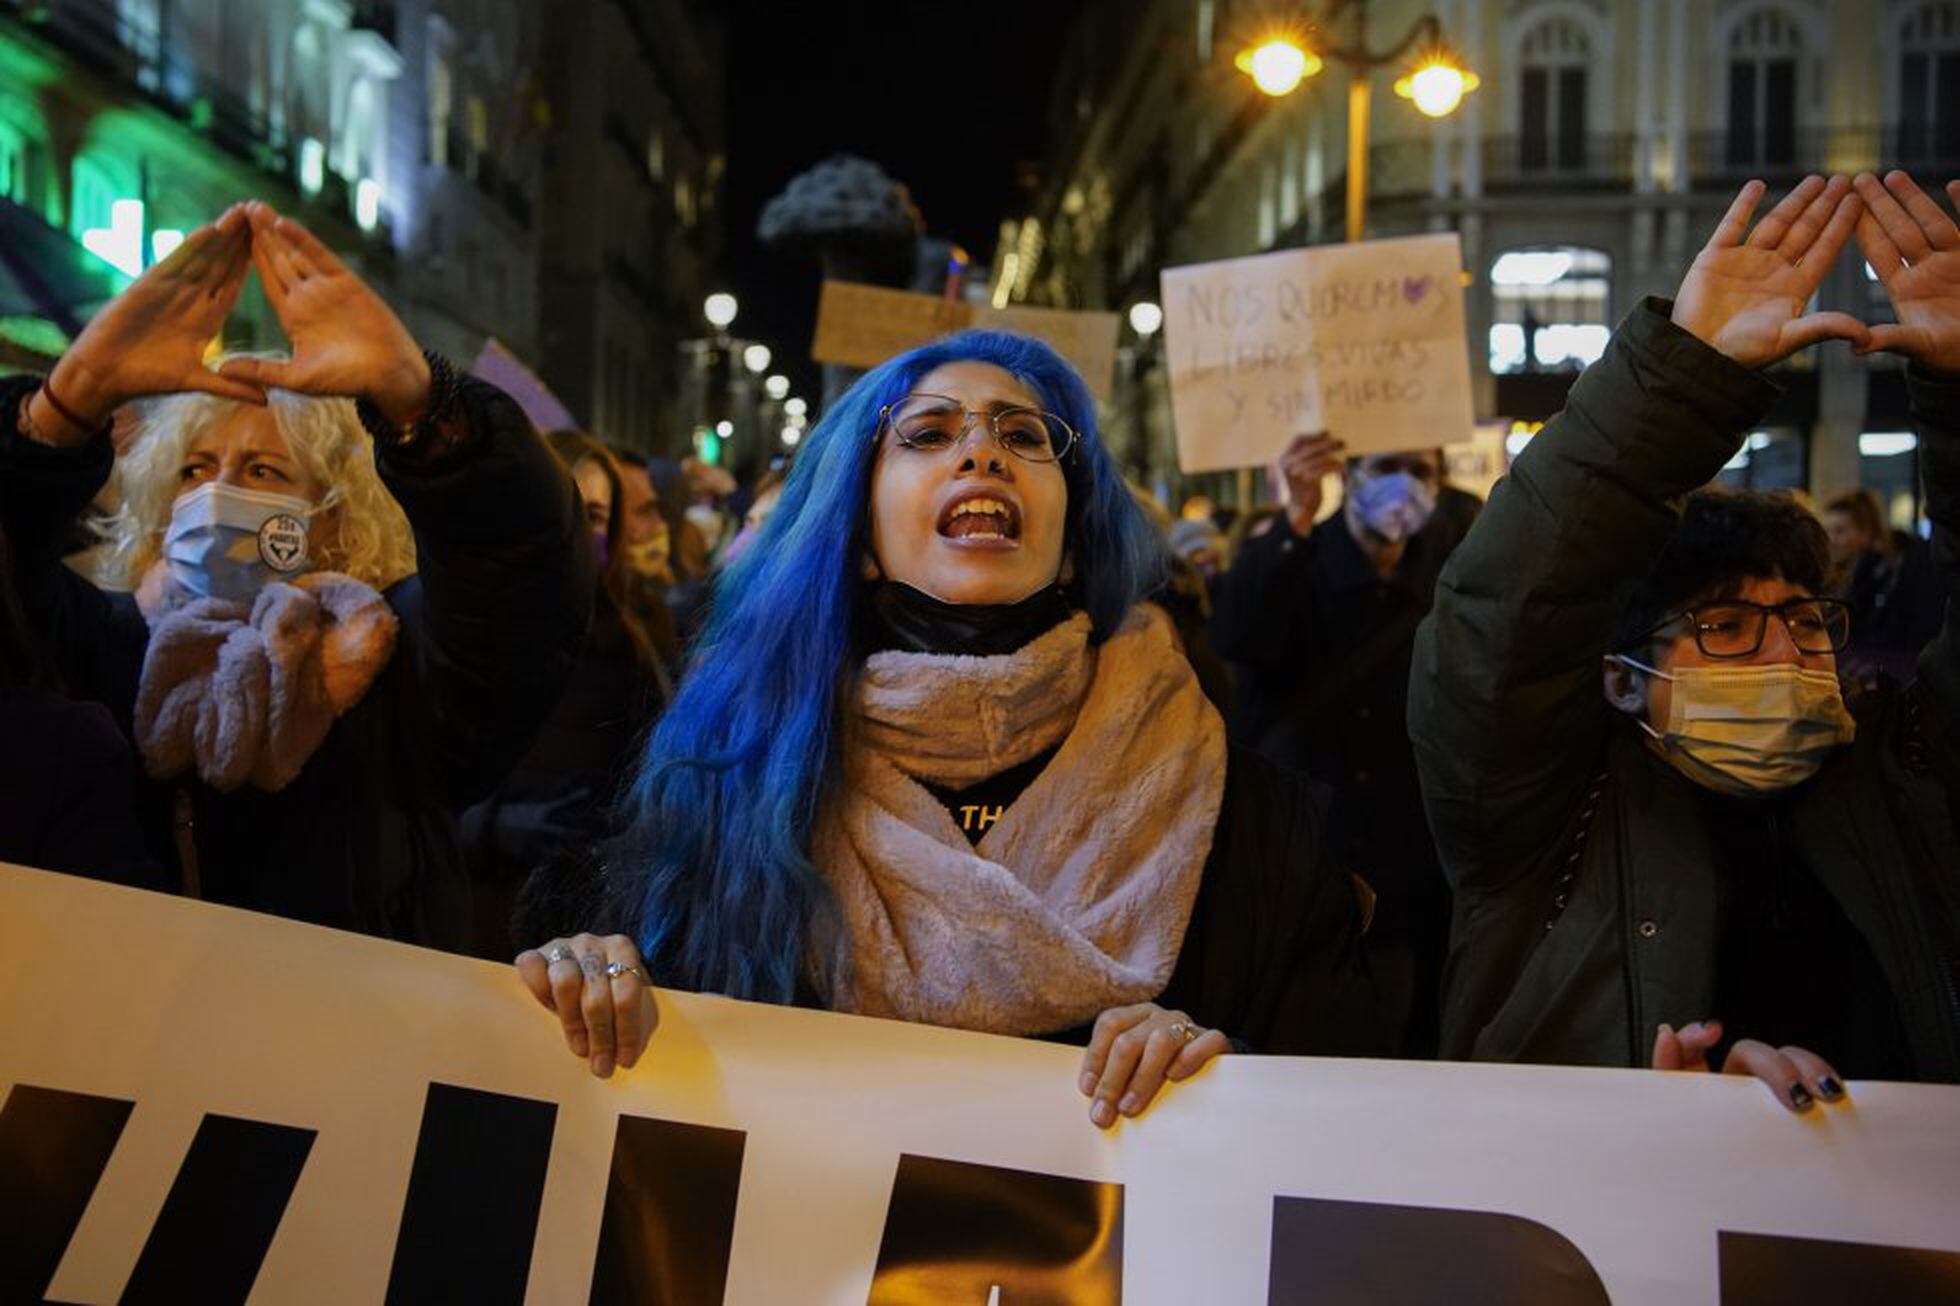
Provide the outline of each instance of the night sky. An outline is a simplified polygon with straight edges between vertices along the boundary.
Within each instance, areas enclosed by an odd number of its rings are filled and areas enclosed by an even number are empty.
[[[991,262],[999,221],[1020,210],[1016,164],[1042,158],[1047,113],[1063,34],[1086,0],[997,0],[981,6],[936,0],[845,0],[787,4],[754,0],[724,0],[713,7],[726,29],[728,96],[724,279],[742,302],[735,334],[766,341],[791,369],[799,394],[819,394],[816,370],[805,358],[814,324],[818,277],[815,261],[765,250],[754,236],[759,211],[797,174],[834,153],[858,153],[909,186],[932,234],[956,240],[979,262]]]

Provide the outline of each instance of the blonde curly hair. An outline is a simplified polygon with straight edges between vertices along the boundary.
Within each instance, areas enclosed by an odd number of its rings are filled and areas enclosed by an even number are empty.
[[[314,567],[347,575],[381,590],[416,571],[415,545],[407,517],[380,480],[370,442],[349,399],[316,397],[271,388],[268,408],[293,458],[310,478],[328,488],[316,509],[335,513],[335,528],[315,541]],[[201,392],[185,392],[138,401],[134,432],[115,469],[119,508],[96,523],[106,543],[97,568],[96,581],[111,588],[133,589],[159,557],[178,491],[184,458],[196,441],[240,405],[237,401]],[[225,356],[280,359],[282,355],[258,353]]]

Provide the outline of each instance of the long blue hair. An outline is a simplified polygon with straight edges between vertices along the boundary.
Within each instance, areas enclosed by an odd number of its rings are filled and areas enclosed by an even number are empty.
[[[610,849],[606,878],[616,914],[634,933],[657,983],[785,1004],[796,996],[812,924],[834,904],[808,853],[809,833],[834,776],[840,711],[858,668],[854,624],[865,582],[860,571],[868,543],[868,499],[881,413],[936,367],[958,361],[988,362],[1014,375],[1081,437],[1062,465],[1067,487],[1066,539],[1075,574],[1070,593],[1092,621],[1092,642],[1115,633],[1132,606],[1163,583],[1164,549],[1097,435],[1094,402],[1074,369],[1040,340],[1002,331],[967,331],[900,355],[859,378],[806,437],[776,508],[753,546],[724,574],[680,688],[652,735],[624,801],[625,828]]]

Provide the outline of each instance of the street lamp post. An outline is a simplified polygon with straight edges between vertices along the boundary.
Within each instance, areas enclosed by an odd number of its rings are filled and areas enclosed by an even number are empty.
[[[1272,32],[1237,54],[1235,63],[1263,93],[1276,98],[1286,95],[1332,60],[1348,69],[1348,159],[1346,205],[1346,239],[1351,242],[1365,238],[1368,193],[1371,77],[1376,70],[1410,60],[1409,70],[1394,85],[1399,96],[1411,99],[1419,111],[1435,119],[1447,116],[1480,81],[1443,42],[1441,24],[1433,13],[1420,16],[1394,46],[1376,52],[1368,46],[1366,0],[1333,0],[1323,15],[1300,31]],[[1351,44],[1318,48],[1305,32],[1330,28],[1351,9],[1353,34]]]

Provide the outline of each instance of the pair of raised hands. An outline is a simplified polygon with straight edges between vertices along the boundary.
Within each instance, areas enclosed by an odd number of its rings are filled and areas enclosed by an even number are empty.
[[[367,398],[389,422],[405,426],[421,415],[429,396],[429,369],[416,343],[388,306],[308,230],[259,201],[236,204],[198,230],[96,315],[61,358],[48,381],[66,411],[92,425],[76,432],[68,422],[35,425],[63,433],[62,443],[82,441],[123,403],[149,395],[199,390],[247,403],[264,404],[269,386],[312,395]],[[222,327],[253,268],[291,345],[291,360],[231,359],[214,372],[205,363],[205,349]]]
[[[1750,229],[1750,219],[1767,188],[1758,180],[1746,184],[1689,270],[1676,297],[1672,321],[1738,362],[1755,368],[1770,365],[1806,347],[1834,338],[1851,342],[1855,352],[1894,351],[1935,372],[1960,375],[1960,227],[1901,170],[1879,179],[1871,174],[1807,178]],[[1844,247],[1853,237],[1892,300],[1898,323],[1872,326],[1844,312],[1807,312],[1808,305]],[[1960,205],[1960,180],[1945,187],[1956,205]]]

